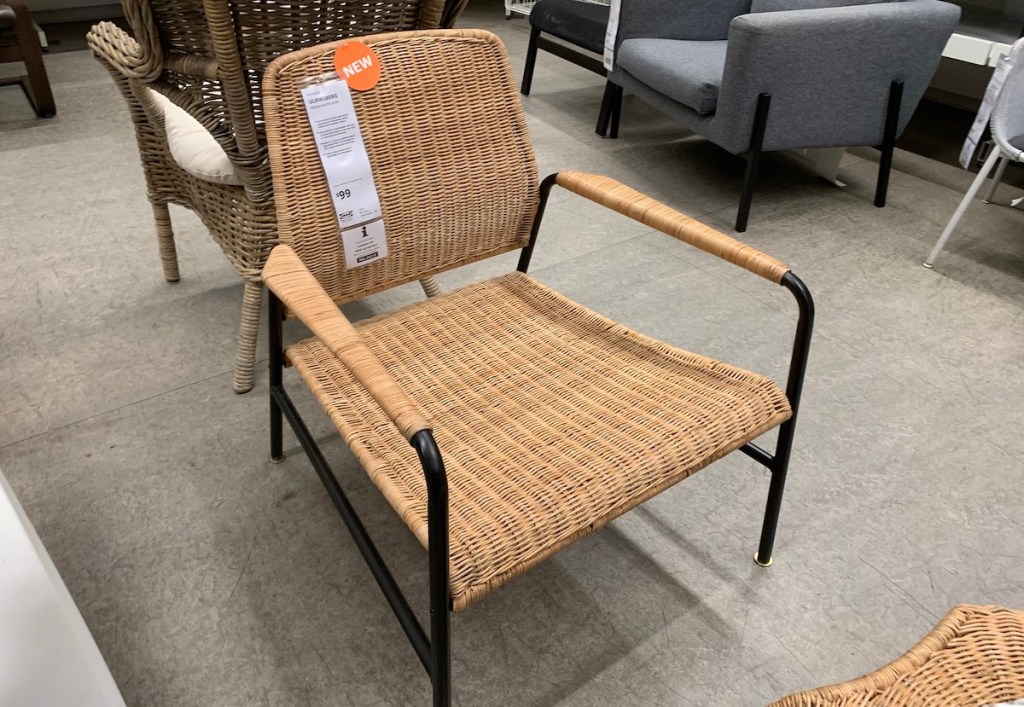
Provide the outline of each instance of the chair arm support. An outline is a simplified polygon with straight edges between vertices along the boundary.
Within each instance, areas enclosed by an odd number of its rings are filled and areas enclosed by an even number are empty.
[[[420,432],[431,428],[414,401],[410,398],[367,345],[362,337],[331,299],[290,246],[278,245],[273,250],[262,272],[263,282],[332,352],[372,396],[409,442]]]
[[[113,68],[126,78],[147,81],[155,79],[163,70],[162,52],[159,47],[145,47],[117,26],[109,22],[101,22],[91,28],[87,35],[87,42],[93,54]]]
[[[182,75],[216,81],[220,79],[219,66],[217,60],[196,55],[177,52],[168,52],[164,61],[166,68]]]
[[[791,269],[779,260],[697,221],[645,195],[610,178],[591,174],[569,171],[556,174],[556,183],[569,191],[602,205],[745,269],[777,284],[782,284],[783,278]]]

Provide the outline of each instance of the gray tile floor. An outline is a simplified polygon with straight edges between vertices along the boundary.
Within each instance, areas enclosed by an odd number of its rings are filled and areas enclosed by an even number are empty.
[[[1024,427],[1024,214],[1001,206],[974,206],[933,272],[919,266],[971,177],[965,172],[899,152],[887,209],[871,206],[876,155],[855,149],[841,168],[844,190],[814,179],[783,155],[767,158],[747,241],[790,263],[817,296],[818,325],[774,566],[766,572],[751,563],[767,486],[766,474],[741,455],[728,458],[562,553],[454,619],[454,678],[459,705],[756,705],[801,688],[852,677],[899,655],[960,600],[1024,607],[1022,526]],[[0,336],[4,384],[0,404],[0,462],[68,585],[130,705],[401,705],[426,703],[428,682],[314,476],[290,438],[287,463],[267,465],[265,375],[245,397],[230,392],[230,371],[242,284],[194,217],[175,210],[183,281],[163,283],[140,169],[124,107],[106,73],[83,51],[48,56],[60,117],[37,123],[15,89],[0,89]],[[565,195],[557,196],[536,254],[534,275],[572,297],[654,336],[782,378],[795,311],[786,291]],[[629,98],[620,141],[602,141],[591,132],[603,85],[597,77],[545,54],[525,105],[542,173],[566,167],[608,173],[724,230],[732,224],[742,164]],[[305,394],[295,394],[396,574],[422,612],[426,555],[358,468]],[[524,20],[504,21],[497,2],[476,0],[462,25],[492,27],[507,42],[518,73],[528,34]],[[355,305],[350,313],[362,317],[420,296],[408,286]],[[507,258],[444,276],[447,287],[511,267]],[[1003,202],[1019,193],[1010,185],[998,193]]]

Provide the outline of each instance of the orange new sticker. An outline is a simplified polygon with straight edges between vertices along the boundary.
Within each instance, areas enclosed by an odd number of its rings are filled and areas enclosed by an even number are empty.
[[[380,79],[381,67],[379,59],[373,50],[369,46],[358,41],[347,41],[338,46],[334,55],[334,66],[340,78],[346,81],[350,88],[359,91],[366,91],[376,86]]]

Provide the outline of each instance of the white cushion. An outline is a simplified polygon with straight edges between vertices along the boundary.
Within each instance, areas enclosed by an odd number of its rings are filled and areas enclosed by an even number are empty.
[[[242,184],[229,158],[211,133],[186,111],[176,105],[159,92],[149,89],[156,102],[162,109],[167,140],[172,157],[181,168],[200,179],[216,183],[235,185]]]

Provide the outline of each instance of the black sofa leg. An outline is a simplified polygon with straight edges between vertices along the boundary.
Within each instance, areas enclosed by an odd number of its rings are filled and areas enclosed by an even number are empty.
[[[618,138],[620,120],[622,111],[623,91],[622,86],[614,85],[611,110],[611,119],[610,138],[614,139]]]
[[[539,29],[534,26],[531,31],[521,87],[521,94],[525,96],[530,95],[538,48],[537,44],[540,33]]]
[[[603,137],[607,136],[611,113],[615,86],[611,81],[607,81],[598,118],[597,126],[595,131],[599,136]]]
[[[741,194],[741,198],[735,226],[737,232],[745,232],[747,227],[755,183],[762,150],[763,142],[771,100],[771,94],[762,93],[758,96],[749,152],[745,155],[747,162]]]
[[[903,81],[893,81],[890,86],[889,97],[882,145],[880,147],[881,153],[874,205],[880,208],[885,206],[899,119],[900,109],[902,101]]]

